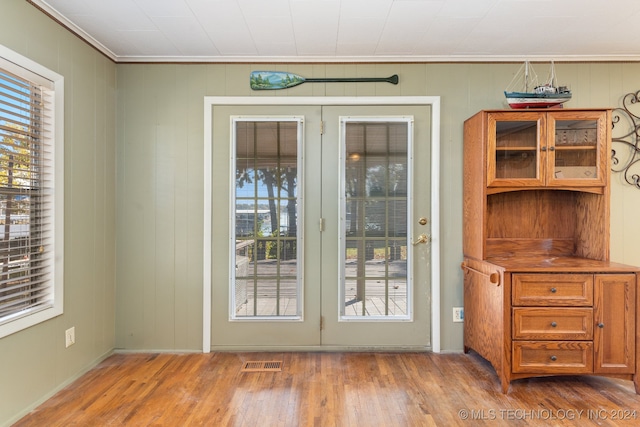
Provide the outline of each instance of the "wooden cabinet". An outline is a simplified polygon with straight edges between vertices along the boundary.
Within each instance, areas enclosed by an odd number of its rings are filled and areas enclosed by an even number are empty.
[[[488,154],[487,183],[488,187],[604,187],[608,175],[606,154],[607,126],[607,111],[600,111],[510,112],[489,112],[486,117]]]
[[[619,274],[617,275],[597,275],[595,284],[594,315],[594,322],[596,326],[594,331],[595,373],[633,373],[640,370],[640,366],[635,366],[640,360],[636,360],[636,341],[636,311],[640,307],[640,303],[636,304],[638,279],[632,274]]]
[[[576,373],[604,372],[627,374],[634,374],[633,352],[635,341],[635,302],[636,276],[632,274],[620,274],[572,275],[558,273],[554,275],[544,274],[527,274],[513,273],[512,278],[512,333],[514,360],[514,372],[533,372],[554,374],[558,369],[577,368]],[[533,283],[544,283],[549,293],[541,292],[539,287],[528,289],[526,279]],[[577,292],[573,292],[575,284],[586,284]]]
[[[609,228],[610,110],[570,110],[510,111],[482,111],[465,122],[464,171],[464,303],[465,309],[464,344],[466,352],[473,350],[489,361],[495,369],[506,393],[512,380],[536,376],[593,374],[632,380],[640,393],[640,346],[635,335],[640,329],[637,311],[640,306],[638,287],[640,268],[611,262],[609,258]]]

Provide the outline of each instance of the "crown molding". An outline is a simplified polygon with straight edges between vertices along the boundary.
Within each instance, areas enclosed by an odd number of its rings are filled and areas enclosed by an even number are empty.
[[[250,63],[254,64],[265,63],[361,63],[504,63],[523,62],[527,60],[531,62],[548,62],[553,61],[557,63],[568,62],[640,62],[640,55],[571,55],[553,56],[531,55],[526,56],[520,55],[462,55],[440,56],[419,55],[413,56],[409,55],[399,56],[368,56],[364,57],[350,56],[297,56],[293,57],[289,56],[270,57],[262,56],[129,56],[123,55],[116,57],[116,62],[121,63]]]

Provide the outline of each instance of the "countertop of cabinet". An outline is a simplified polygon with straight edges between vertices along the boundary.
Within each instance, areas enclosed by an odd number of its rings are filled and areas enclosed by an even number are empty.
[[[640,272],[640,267],[627,265],[608,261],[602,261],[577,257],[557,256],[507,256],[505,257],[492,257],[485,260],[490,263],[503,268],[507,271],[514,272],[564,272],[587,273],[631,273]]]

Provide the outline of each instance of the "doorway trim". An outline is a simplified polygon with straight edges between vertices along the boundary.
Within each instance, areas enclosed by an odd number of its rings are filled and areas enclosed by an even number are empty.
[[[202,352],[207,353],[211,352],[212,288],[211,262],[212,246],[212,160],[213,140],[212,115],[214,106],[248,106],[293,105],[341,106],[376,105],[392,106],[397,105],[427,105],[431,107],[431,256],[431,346],[434,353],[440,353],[440,286],[440,199],[439,195],[440,179],[440,96],[395,96],[373,97],[291,97],[287,96],[271,97],[259,97],[255,96],[241,97],[204,96],[204,192],[203,281],[203,319]]]

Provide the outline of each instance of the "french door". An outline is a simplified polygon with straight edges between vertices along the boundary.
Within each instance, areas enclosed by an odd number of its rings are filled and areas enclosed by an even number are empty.
[[[411,348],[430,347],[430,127],[430,105],[365,106],[329,106],[281,105],[277,106],[214,106],[213,111],[211,246],[211,345],[212,349]]]

